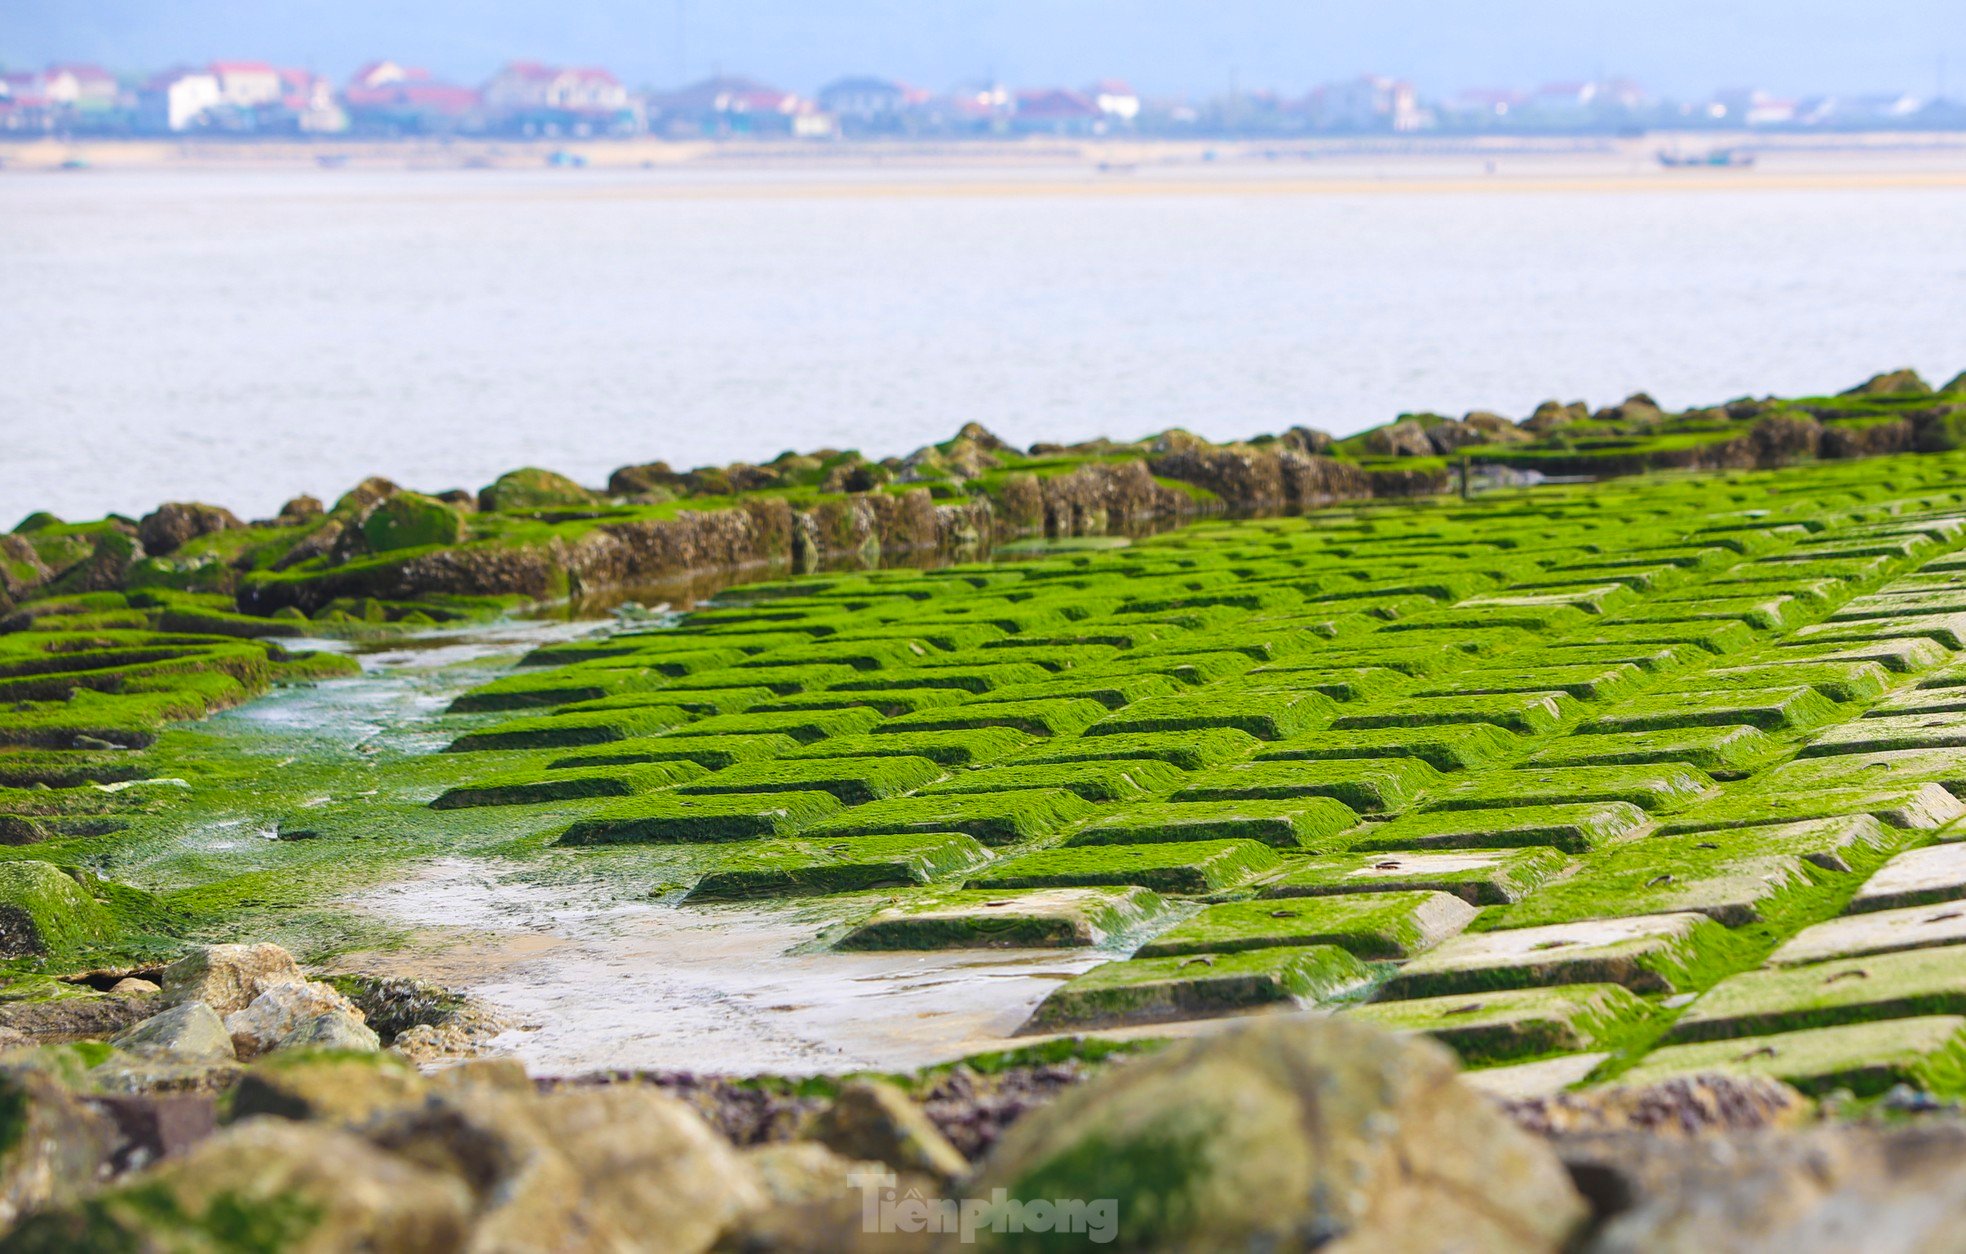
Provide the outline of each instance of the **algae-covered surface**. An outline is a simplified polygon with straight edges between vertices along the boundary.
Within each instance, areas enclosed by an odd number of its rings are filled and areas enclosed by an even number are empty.
[[[1966,869],[1946,851],[1962,827],[1966,701],[1966,454],[1941,453],[1348,503],[1293,517],[1214,518],[1122,544],[1027,546],[1014,559],[842,570],[732,584],[676,614],[527,619],[485,604],[447,624],[381,611],[358,626],[78,592],[0,634],[0,682],[16,685],[0,724],[0,859],[41,868],[0,881],[0,951],[14,996],[46,996],[51,975],[155,960],[196,939],[269,939],[341,968],[420,975],[481,996],[508,1015],[498,1046],[555,1070],[626,1065],[788,1071],[919,1065],[1042,1032],[1179,1032],[1235,1015],[1317,1007],[1440,1038],[1477,1066],[1569,1059],[1593,1081],[1719,1065],[1775,1073],[1815,1089],[1902,1076],[1959,1088],[1956,975],[1966,948]]]

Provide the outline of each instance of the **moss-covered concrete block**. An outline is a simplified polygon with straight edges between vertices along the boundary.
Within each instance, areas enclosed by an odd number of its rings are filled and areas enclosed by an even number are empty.
[[[725,901],[825,895],[930,884],[975,870],[991,861],[991,854],[971,837],[958,833],[932,833],[838,839],[788,839],[759,841],[734,850],[697,881],[684,900],[692,902]]]
[[[1137,733],[1061,739],[1039,743],[1015,757],[1018,764],[1057,764],[1128,760],[1156,760],[1190,772],[1245,759],[1262,747],[1263,742],[1243,730],[1227,728],[1211,728],[1194,731]]]
[[[1358,989],[1370,979],[1369,971],[1346,951],[1328,945],[1297,949],[1267,949],[1241,953],[1107,962],[1055,989],[1019,1031],[1023,1034],[1117,1027],[1223,1016],[1279,1007],[1307,1005]]]
[[[525,805],[595,798],[628,797],[662,789],[707,775],[706,769],[690,761],[671,761],[632,766],[602,766],[542,773],[519,771],[488,776],[448,789],[430,803],[436,809]]]
[[[1814,924],[1796,933],[1776,949],[1768,960],[1771,964],[1787,966],[1915,949],[1966,944],[1966,907],[1951,902],[1851,914]]]
[[[1927,1016],[1655,1048],[1618,1079],[1624,1084],[1641,1086],[1695,1073],[1769,1077],[1788,1083],[1808,1094],[1821,1097],[1842,1088],[1859,1097],[1877,1096],[1902,1083],[1919,1090],[1948,1095],[1966,1092],[1966,1017]]]
[[[1106,944],[1165,915],[1166,907],[1157,894],[1140,887],[1124,886],[993,890],[966,889],[928,895],[888,906],[855,926],[835,947],[844,950],[923,950],[1009,948],[1080,948]]]
[[[1944,843],[1906,851],[1891,859],[1867,879],[1847,906],[1847,913],[1867,913],[1966,900],[1966,843]]]
[[[1139,804],[1084,826],[1069,839],[1073,845],[1123,844],[1244,838],[1286,848],[1327,844],[1358,823],[1358,814],[1342,803],[1322,796],[1282,801],[1206,801]]]
[[[991,846],[1011,845],[1047,836],[1077,823],[1096,808],[1076,794],[1062,789],[1027,789],[987,794],[900,797],[866,803],[813,825],[809,834],[816,836],[852,836],[916,832],[963,832]]]
[[[1654,814],[1679,810],[1712,792],[1715,782],[1702,771],[1683,762],[1627,766],[1542,767],[1530,769],[1494,770],[1449,781],[1427,794],[1426,808],[1433,811],[1492,809],[1598,802],[1623,802]]]
[[[1299,760],[1242,763],[1218,768],[1191,777],[1172,798],[1178,801],[1210,801],[1275,799],[1321,796],[1339,800],[1359,813],[1382,813],[1403,808],[1418,798],[1424,790],[1440,783],[1443,776],[1417,757],[1323,761]]]
[[[1330,724],[1334,730],[1438,727],[1457,724],[1482,724],[1532,736],[1549,734],[1576,717],[1581,707],[1566,691],[1539,692],[1437,697],[1400,697],[1368,704],[1364,708],[1343,710]]]
[[[817,790],[762,794],[691,796],[663,793],[614,804],[570,826],[557,841],[564,845],[719,842],[788,835],[841,810],[841,803],[829,793]]]
[[[1460,853],[1359,853],[1292,859],[1288,872],[1265,883],[1261,894],[1267,898],[1426,890],[1452,894],[1475,906],[1504,905],[1521,900],[1562,873],[1572,861],[1554,848],[1536,847]]]
[[[1651,1013],[1647,1003],[1618,984],[1581,984],[1546,988],[1494,991],[1477,994],[1373,1003],[1345,1010],[1345,1015],[1394,1032],[1427,1034],[1455,1051],[1466,1065],[1477,1066],[1514,1061],[1541,1055],[1603,1049],[1617,1045],[1645,1023]]]
[[[1798,686],[1786,688],[1723,689],[1718,691],[1683,691],[1645,695],[1588,721],[1579,730],[1586,732],[1628,732],[1704,726],[1749,725],[1768,731],[1799,732],[1830,724],[1843,716],[1835,703],[1812,686]]]
[[[926,758],[905,755],[861,758],[782,759],[739,764],[684,783],[678,792],[687,795],[774,793],[811,789],[827,792],[849,806],[907,794],[943,777],[943,767]]]
[[[987,793],[1036,788],[1063,788],[1093,802],[1131,802],[1172,792],[1187,777],[1185,772],[1165,762],[1150,759],[1039,764],[1013,763],[967,771],[925,789],[928,795]]]
[[[1740,725],[1597,734],[1575,734],[1552,740],[1527,758],[1525,765],[1559,767],[1681,763],[1709,772],[1736,775],[1754,771],[1781,756],[1785,746],[1756,727]]]
[[[787,758],[921,756],[948,768],[974,767],[1016,755],[1031,745],[1042,743],[1038,737],[1009,728],[989,728],[834,736],[784,753]]]
[[[1211,906],[1142,945],[1135,956],[1154,957],[1201,953],[1222,953],[1277,946],[1336,945],[1367,961],[1408,959],[1463,930],[1474,918],[1477,910],[1459,897],[1439,892],[1388,892],[1225,903]]]
[[[1601,801],[1584,803],[1437,811],[1408,815],[1357,830],[1350,846],[1355,850],[1381,850],[1472,849],[1546,846],[1574,853],[1584,852],[1642,829],[1649,821],[1642,810],[1626,801]]]
[[[549,769],[574,769],[678,761],[692,762],[709,770],[719,770],[736,763],[763,760],[787,754],[799,748],[801,743],[783,733],[739,736],[641,737],[614,743],[603,749],[555,758],[549,764]]]
[[[1877,1020],[1966,1014],[1966,946],[1947,946],[1792,966],[1746,971],[1723,980],[1694,1001],[1673,1024],[1667,1039],[1673,1042],[1700,1041],[1769,1034]]]
[[[1890,826],[1911,830],[1938,830],[1966,816],[1966,807],[1948,790],[1937,784],[1910,781],[1897,785],[1827,787],[1810,792],[1766,790],[1757,779],[1730,786],[1661,823],[1661,831],[1667,834],[1778,824],[1806,820],[1867,814]]]
[[[1256,841],[1235,839],[1153,844],[1057,848],[1037,851],[1010,858],[969,881],[970,886],[988,889],[1136,885],[1164,893],[1192,895],[1215,893],[1242,887],[1278,868],[1279,858],[1269,847]]]
[[[1671,993],[1693,990],[1716,979],[1741,950],[1723,927],[1700,913],[1680,913],[1597,920],[1460,935],[1413,960],[1396,973],[1386,988],[1386,996],[1400,998],[1440,996],[1489,990],[1581,983],[1616,983],[1640,993]]]
[[[1416,758],[1443,772],[1480,769],[1518,753],[1520,742],[1512,733],[1488,724],[1466,724],[1437,727],[1391,727],[1309,732],[1266,747],[1255,756],[1258,761],[1327,760]]]

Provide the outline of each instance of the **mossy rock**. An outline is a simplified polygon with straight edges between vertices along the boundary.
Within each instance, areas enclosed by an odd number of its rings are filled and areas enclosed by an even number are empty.
[[[118,930],[110,913],[67,872],[51,863],[35,860],[0,861],[0,958],[59,958],[111,942]]]
[[[415,492],[401,491],[378,503],[361,521],[361,534],[369,552],[381,554],[435,546],[455,546],[464,540],[466,525],[464,516],[444,502]]]
[[[524,468],[508,472],[479,492],[478,508],[485,512],[523,512],[559,509],[587,509],[601,503],[600,498],[564,475],[538,468]]]

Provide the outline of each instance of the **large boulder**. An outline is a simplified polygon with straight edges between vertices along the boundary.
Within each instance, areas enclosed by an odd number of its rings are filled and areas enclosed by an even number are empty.
[[[103,1250],[277,1250],[285,1254],[327,1254],[355,1249],[378,1254],[430,1254],[461,1249],[469,1232],[474,1198],[458,1176],[382,1151],[345,1130],[273,1119],[252,1119],[216,1134],[187,1152],[79,1204],[37,1214],[9,1235],[8,1248],[28,1254]]]
[[[111,1044],[126,1053],[191,1063],[220,1063],[234,1061],[237,1055],[225,1022],[211,1007],[202,1002],[192,1001],[174,1006],[136,1024],[112,1038]]]
[[[22,537],[10,534],[0,534],[0,600],[18,600],[45,584],[52,573],[32,544]]]
[[[1477,410],[1466,413],[1461,420],[1462,425],[1481,433],[1486,442],[1493,444],[1510,444],[1532,442],[1535,437],[1504,416],[1490,411]]]
[[[547,470],[529,467],[508,472],[479,492],[478,507],[481,511],[525,511],[561,508],[587,508],[599,503],[600,498],[566,476]]]
[[[650,463],[620,467],[611,473],[608,484],[608,493],[613,496],[630,497],[646,495],[672,495],[683,484],[684,476],[675,471],[667,462],[658,460]]]
[[[1345,1021],[1278,1017],[1179,1044],[1105,1071],[1010,1127],[967,1190],[986,1198],[997,1188],[1020,1202],[1059,1199],[1093,1206],[1115,1202],[1118,1237],[1125,1248],[1400,1250],[1452,1249],[1469,1251],[1556,1251],[1564,1248],[1587,1218],[1586,1206],[1551,1149],[1511,1124],[1490,1100],[1460,1082],[1452,1053],[1428,1040],[1406,1040]]]
[[[1488,435],[1484,432],[1455,419],[1445,419],[1426,429],[1426,436],[1433,452],[1443,455],[1451,454],[1465,447],[1488,443]]]
[[[385,477],[373,476],[364,480],[337,499],[332,508],[334,514],[349,516],[357,516],[403,489]]]
[[[70,1093],[54,1076],[36,1067],[16,1067],[0,1073],[0,1110],[5,1116],[0,1125],[0,1233],[4,1233],[23,1212],[70,1202],[94,1186],[112,1154],[116,1138],[114,1124]]]
[[[402,1058],[382,1053],[280,1051],[258,1060],[240,1079],[231,1106],[234,1118],[262,1115],[305,1121],[321,1121],[355,1126],[382,1114],[421,1103],[429,1086],[423,1076]]]
[[[110,914],[69,874],[53,864],[36,860],[0,861],[0,958],[63,955],[109,940],[117,930]]]
[[[624,1250],[655,1247],[684,1254],[709,1248],[726,1228],[767,1203],[757,1175],[736,1151],[683,1103],[646,1086],[626,1085],[571,1088],[544,1095],[466,1082],[372,1124],[366,1132],[373,1142],[416,1161],[455,1164],[472,1179],[480,1210],[473,1248]]]
[[[286,1044],[298,1032],[326,1016],[344,1015],[359,1027],[363,1021],[362,1013],[346,998],[327,983],[302,980],[278,983],[264,989],[246,1007],[224,1016],[224,1026],[241,1058],[252,1058]],[[368,1032],[366,1050],[380,1048],[373,1032]]]
[[[1966,395],[1966,371],[1962,371],[1951,379],[1938,390],[1942,394],[1953,396]]]
[[[1554,400],[1549,400],[1538,405],[1530,417],[1522,422],[1521,427],[1537,434],[1543,434],[1587,421],[1591,415],[1588,406],[1580,401],[1567,404]]]
[[[1862,383],[1841,393],[1845,397],[1863,397],[1931,394],[1932,389],[1914,369],[1903,368],[1874,375]]]
[[[301,495],[287,501],[281,508],[275,520],[279,524],[285,526],[298,526],[305,525],[322,517],[325,512],[325,507],[319,499],[309,495]]]
[[[143,517],[138,524],[138,537],[147,553],[152,556],[163,556],[175,551],[191,540],[204,535],[240,528],[243,524],[232,512],[221,507],[196,502],[175,502],[162,505],[155,511]]]
[[[1431,456],[1435,451],[1425,427],[1419,422],[1410,418],[1403,418],[1393,423],[1372,430],[1365,434],[1364,445],[1367,452],[1378,456],[1411,457]]]
[[[363,545],[368,552],[380,554],[439,545],[447,546],[459,544],[465,536],[466,522],[461,513],[435,498],[411,491],[399,491],[372,507],[361,517],[359,532]]]
[[[844,1085],[835,1102],[815,1119],[811,1138],[852,1160],[882,1162],[900,1172],[917,1173],[948,1182],[968,1173],[969,1163],[907,1095],[894,1084],[877,1080],[854,1080]]]
[[[172,1004],[201,1000],[222,1016],[246,1009],[260,995],[276,985],[307,982],[307,977],[289,952],[274,943],[249,944],[220,944],[204,946],[185,955],[164,970],[161,983],[165,1000]]]

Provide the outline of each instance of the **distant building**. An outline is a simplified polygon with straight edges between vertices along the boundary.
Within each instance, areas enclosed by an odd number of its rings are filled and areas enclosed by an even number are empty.
[[[178,69],[159,74],[146,83],[139,93],[139,117],[145,129],[178,132],[194,129],[225,102],[218,77],[207,69]]]
[[[844,127],[867,130],[892,130],[898,128],[903,116],[920,95],[901,83],[870,76],[853,76],[837,80],[820,89],[816,97],[818,108],[839,120]]]
[[[1383,76],[1367,75],[1356,79],[1325,85],[1313,93],[1310,112],[1318,126],[1332,130],[1409,132],[1424,129],[1432,123],[1432,116],[1420,107],[1415,89],[1411,83]]]
[[[476,89],[438,82],[428,70],[380,59],[358,69],[341,94],[352,129],[373,134],[451,134],[476,129],[483,124],[483,96]]]
[[[1108,79],[1093,84],[1086,93],[1099,113],[1114,121],[1130,124],[1138,120],[1142,109],[1141,97],[1124,81]]]
[[[117,105],[120,95],[120,87],[115,77],[99,67],[85,64],[59,64],[50,66],[39,77],[40,93],[52,104],[77,109],[110,109]]]
[[[349,130],[350,120],[328,79],[304,70],[287,68],[278,71],[282,86],[282,95],[275,113],[280,116],[267,118],[269,122],[287,123],[290,119],[292,128],[303,134],[337,134]]]
[[[529,61],[510,62],[484,87],[483,96],[487,107],[512,111],[545,110],[576,112],[611,112],[627,108],[631,102],[628,91],[611,72],[599,67],[560,68]]]
[[[280,72],[268,63],[255,61],[215,61],[208,68],[217,81],[222,103],[241,109],[252,109],[262,105],[277,103],[283,97],[284,87]]]
[[[1092,131],[1104,116],[1094,100],[1084,94],[1063,89],[1041,89],[1018,92],[1015,98],[1013,124],[1020,130],[1056,133],[1084,133]]]
[[[801,138],[821,138],[834,133],[833,117],[816,102],[742,76],[717,76],[651,99],[650,110],[659,116],[662,125],[671,132],[719,135],[785,135]]]

